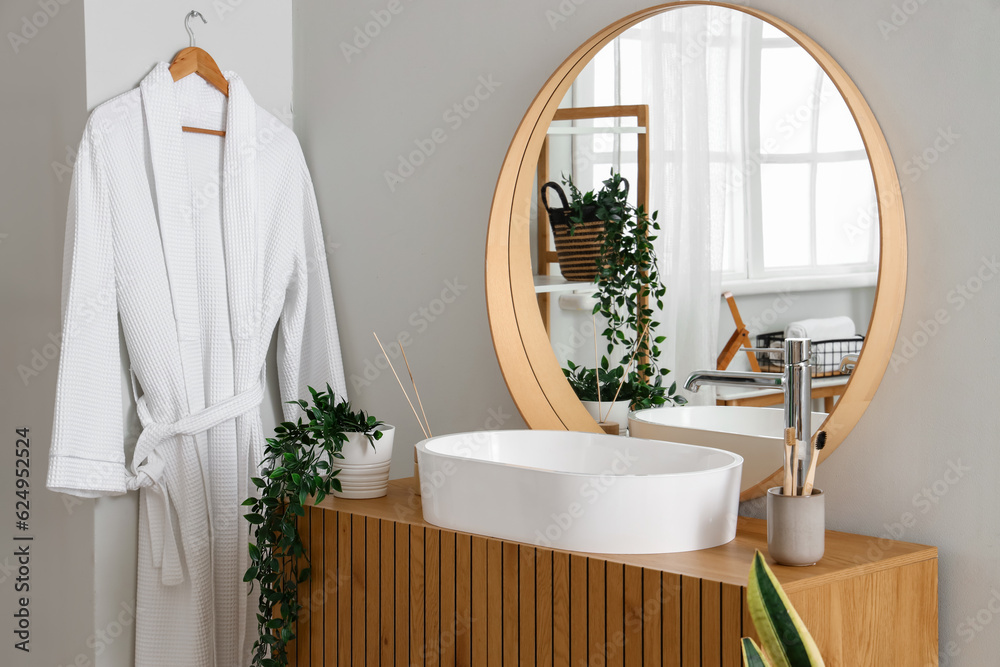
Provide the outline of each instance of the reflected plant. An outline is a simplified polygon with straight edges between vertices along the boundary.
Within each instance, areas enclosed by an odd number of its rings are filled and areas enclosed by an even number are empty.
[[[676,393],[676,382],[667,387],[662,386],[670,370],[658,366],[659,347],[666,337],[651,335],[660,326],[660,322],[653,320],[653,303],[661,311],[666,290],[660,278],[654,243],[660,230],[656,211],[648,215],[642,206],[634,206],[628,202],[628,186],[622,176],[612,170],[610,178],[603,181],[601,190],[581,193],[569,177],[563,177],[563,183],[569,191],[570,221],[578,224],[585,219],[585,214],[593,214],[606,222],[596,280],[598,301],[593,310],[593,314],[600,314],[608,324],[601,335],[606,339],[608,354],[613,354],[616,347],[637,352],[635,370],[630,372],[627,384],[632,385],[633,401],[643,408],[667,404],[684,404],[685,400]],[[649,336],[640,336],[647,329],[651,332]]]

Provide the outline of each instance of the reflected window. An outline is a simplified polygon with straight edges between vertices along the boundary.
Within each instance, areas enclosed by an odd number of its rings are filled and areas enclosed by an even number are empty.
[[[747,261],[741,266],[734,261],[723,267],[727,280],[870,272],[877,270],[877,205],[870,166],[859,131],[843,98],[819,64],[789,37],[769,25],[758,22],[748,25],[744,75],[748,93],[746,105],[748,127],[759,130],[746,132],[747,157],[759,165],[758,177],[747,179],[747,214],[744,233],[752,242],[727,254],[727,259],[742,253]],[[727,231],[727,240],[736,236],[735,232]]]

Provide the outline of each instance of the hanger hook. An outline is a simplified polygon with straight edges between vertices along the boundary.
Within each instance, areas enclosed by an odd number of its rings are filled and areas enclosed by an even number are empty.
[[[190,47],[194,47],[196,45],[194,32],[190,25],[190,18],[195,17],[200,18],[205,25],[208,22],[200,12],[193,10],[186,15],[184,22],[186,30],[189,36],[190,43]]]

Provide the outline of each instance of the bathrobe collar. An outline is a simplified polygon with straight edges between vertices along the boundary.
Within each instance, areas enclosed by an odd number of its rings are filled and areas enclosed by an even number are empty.
[[[195,196],[189,176],[184,151],[180,111],[175,84],[167,64],[160,62],[140,84],[147,130],[154,182],[154,197],[180,342],[198,340],[200,327],[196,312],[187,313],[189,305],[197,304],[193,214]],[[224,141],[221,187],[223,239],[232,334],[234,339],[247,339],[259,334],[260,317],[257,287],[260,279],[258,267],[256,174],[257,170],[256,121],[257,107],[242,79],[232,72],[225,72],[230,94],[226,106],[226,137],[218,140]]]

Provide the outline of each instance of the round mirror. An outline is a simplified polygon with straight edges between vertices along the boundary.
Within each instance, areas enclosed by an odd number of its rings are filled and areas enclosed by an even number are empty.
[[[804,326],[814,341],[814,426],[829,433],[821,460],[834,451],[863,413],[886,368],[897,331],[905,284],[905,225],[895,170],[880,128],[858,89],[831,57],[801,32],[764,12],[731,5],[677,2],[644,10],[616,22],[583,44],[550,78],[524,116],[505,159],[494,198],[487,243],[487,301],[495,347],[510,392],[530,428],[600,430],[581,384],[604,387],[601,416],[609,423],[614,388],[664,379],[658,391],[632,392],[631,407],[665,405],[638,415],[636,435],[660,424],[676,427],[668,437],[694,444],[714,444],[751,435],[771,421],[780,426],[781,392],[704,388],[696,394],[683,390],[684,380],[693,370],[781,370],[777,354],[742,352],[742,346],[777,346],[791,325]],[[613,314],[601,265],[591,258],[596,277],[578,273],[588,234],[559,232],[576,191],[579,203],[612,201],[657,216],[642,234],[657,260],[648,298],[624,304],[627,336],[606,340]],[[780,447],[762,446],[759,455],[745,452],[743,499],[760,496],[779,477]],[[630,288],[650,271],[632,272]]]

